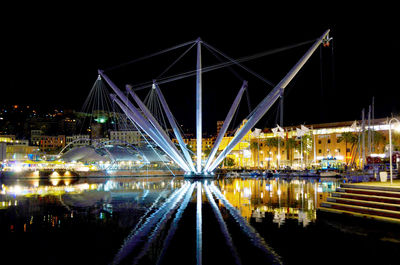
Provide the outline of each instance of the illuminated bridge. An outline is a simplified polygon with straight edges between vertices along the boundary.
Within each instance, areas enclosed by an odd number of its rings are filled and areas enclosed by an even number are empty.
[[[255,75],[261,79],[267,81],[260,76],[241,64],[242,62],[267,55],[269,53],[264,53],[246,57],[236,60],[232,59],[200,39],[175,46],[164,51],[140,58],[134,61],[139,61],[175,49],[186,46],[190,46],[189,49],[196,47],[197,53],[196,70],[188,73],[152,81],[150,86],[155,92],[174,134],[179,144],[179,148],[173,143],[170,137],[155,116],[146,105],[138,96],[135,91],[147,86],[137,87],[134,90],[131,85],[126,85],[126,92],[119,88],[106,74],[102,69],[98,71],[99,74],[98,81],[105,80],[111,88],[113,92],[111,95],[112,100],[116,103],[135,126],[139,129],[157,145],[161,149],[183,170],[188,174],[202,176],[212,174],[224,159],[266,113],[271,107],[283,94],[286,87],[321,44],[325,44],[329,42],[329,29],[317,39],[307,43],[313,43],[309,49],[291,69],[278,84],[273,86],[273,88],[267,96],[261,100],[251,113],[247,116],[246,121],[223,150],[217,156],[217,151],[237,109],[245,90],[248,89],[248,82],[244,81],[235,98],[227,114],[222,127],[218,135],[207,159],[202,160],[202,126],[203,122],[202,107],[202,73],[225,67],[232,65],[237,65]],[[177,80],[192,75],[196,75],[196,134],[196,153],[193,160],[186,146],[178,125],[162,92],[160,86],[164,83]],[[202,46],[219,54],[228,60],[227,62],[212,66],[202,68],[202,55],[201,57]],[[186,50],[178,59],[184,56],[187,52]]]

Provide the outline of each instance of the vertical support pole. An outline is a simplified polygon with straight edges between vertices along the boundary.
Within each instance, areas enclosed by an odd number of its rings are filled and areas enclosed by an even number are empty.
[[[303,167],[303,149],[302,136],[300,137],[301,145],[301,170],[305,169]]]
[[[371,153],[375,153],[375,141],[374,137],[375,133],[375,129],[374,124],[375,126],[374,117],[374,95],[372,98],[371,116],[371,123],[372,127],[371,134]],[[375,174],[375,160],[372,160],[373,168],[374,176]]]
[[[391,121],[393,120],[390,120],[389,123],[389,152],[390,168],[390,182],[391,186],[393,184],[392,177],[393,173],[392,156],[392,143],[391,126]]]
[[[372,121],[371,120],[372,130],[372,136],[371,140],[372,144],[372,152],[375,153],[374,135],[375,134],[374,131],[375,128],[374,127],[375,124],[374,119],[374,95],[372,98],[372,111],[371,115]]]
[[[372,138],[370,137],[372,137],[371,132],[371,105],[369,105],[368,118],[368,154],[371,155],[372,151],[372,147],[371,142]]]
[[[284,105],[284,91],[282,88],[280,99],[280,125],[283,129],[283,119],[284,107],[283,103]]]
[[[358,157],[358,165],[359,169],[363,168],[361,166],[361,136],[362,128],[360,125],[360,128],[357,128],[358,138],[358,145],[357,149]],[[347,150],[346,153],[347,155]]]
[[[202,149],[202,86],[201,67],[202,69],[201,60],[201,42],[200,37],[197,41],[197,64],[196,68],[197,72],[196,77],[196,132],[197,158],[196,167],[197,173],[201,173]]]
[[[313,133],[313,154],[314,158],[313,161],[315,165],[317,161],[316,148],[316,141],[315,132],[312,126],[311,129]]]
[[[281,89],[280,100],[280,125],[283,129],[283,109],[284,97],[283,93],[284,91],[285,90]],[[278,164],[277,166],[279,170],[280,168],[280,164],[282,159],[281,154],[280,145],[281,147],[281,138],[278,138],[278,155],[277,160]]]
[[[364,169],[366,157],[365,152],[365,111],[363,108],[362,113],[362,135],[361,133],[362,141],[362,165],[361,169],[363,170]]]

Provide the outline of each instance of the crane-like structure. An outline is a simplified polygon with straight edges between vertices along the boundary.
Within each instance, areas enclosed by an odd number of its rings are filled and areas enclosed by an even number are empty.
[[[224,159],[266,113],[282,94],[287,86],[312,55],[321,44],[325,46],[330,42],[329,34],[330,30],[326,30],[321,36],[314,41],[312,45],[307,51],[284,77],[256,107],[249,115],[243,125],[236,133],[225,149],[216,156],[218,150],[222,140],[235,113],[244,92],[248,88],[248,83],[244,81],[231,106],[220,131],[209,155],[205,162],[202,158],[202,73],[220,67],[225,67],[226,65],[237,64],[245,59],[234,60],[224,56],[230,60],[230,64],[211,66],[213,67],[202,68],[201,53],[201,45],[212,47],[203,42],[200,38],[193,42],[186,43],[188,44],[197,45],[197,60],[195,73],[196,77],[196,162],[194,163],[187,149],[183,138],[172,113],[159,86],[159,81],[153,80],[152,87],[156,92],[160,100],[163,109],[166,114],[169,123],[173,130],[174,135],[178,142],[180,151],[175,145],[167,134],[146,106],[133,90],[131,86],[126,86],[127,93],[131,96],[136,104],[136,106],[128,98],[106,74],[101,70],[98,71],[99,75],[105,80],[114,92],[111,96],[112,98],[122,110],[130,120],[134,123],[147,135],[178,165],[186,172],[193,175],[207,175],[213,172]],[[181,79],[183,75],[175,75],[174,80]]]

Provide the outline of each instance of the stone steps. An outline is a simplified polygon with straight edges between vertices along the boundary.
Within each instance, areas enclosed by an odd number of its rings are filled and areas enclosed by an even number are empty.
[[[396,204],[383,202],[373,201],[366,201],[357,199],[341,198],[329,197],[326,202],[331,202],[341,204],[345,204],[349,205],[366,207],[371,208],[383,209],[387,210],[398,211],[400,212],[400,204]]]
[[[320,211],[332,213],[366,217],[383,221],[397,222],[400,223],[400,188],[390,187],[345,184],[340,187],[327,198],[327,201],[322,203],[318,210]]]

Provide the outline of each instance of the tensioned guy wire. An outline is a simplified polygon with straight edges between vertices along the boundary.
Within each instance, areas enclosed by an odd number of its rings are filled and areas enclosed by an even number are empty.
[[[308,44],[316,40],[310,40],[304,42],[280,48],[259,53],[234,60],[235,59],[231,59],[227,62],[217,64],[202,68],[202,73],[204,73],[227,67],[235,64],[240,66],[244,69],[249,72],[248,68],[241,65],[240,63],[251,60],[281,52],[295,48]],[[193,70],[170,76],[157,79],[157,83],[160,84],[168,83],[174,81],[189,77],[196,75],[197,70]],[[142,89],[151,87],[153,83],[153,80],[134,85],[132,85],[132,89],[136,91]],[[261,76],[254,72],[250,70],[251,74],[255,75],[266,83],[273,86],[273,84]],[[213,48],[205,42],[201,42],[207,45],[211,48]]]

